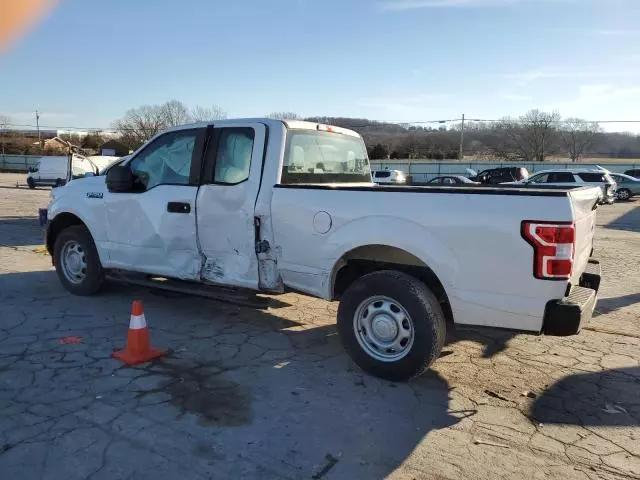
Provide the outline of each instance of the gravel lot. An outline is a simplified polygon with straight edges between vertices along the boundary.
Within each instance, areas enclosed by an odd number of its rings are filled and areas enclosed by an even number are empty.
[[[47,205],[49,191],[14,187],[25,176],[0,174],[0,477],[8,479],[133,479],[279,478],[370,479],[387,477],[401,479],[607,479],[640,478],[640,200],[599,208],[596,254],[603,264],[604,278],[596,316],[581,334],[568,339],[465,330],[450,333],[446,348],[430,373],[408,384],[393,384],[362,374],[342,350],[333,321],[337,305],[293,294],[276,297],[267,310],[255,310],[209,300],[113,284],[100,296],[90,298],[72,297],[60,286],[48,256],[35,250],[43,242],[36,210]],[[127,369],[109,355],[124,344],[132,299],[143,299],[154,345],[170,349],[169,355],[158,362]],[[80,343],[62,344],[65,337],[79,337]]]

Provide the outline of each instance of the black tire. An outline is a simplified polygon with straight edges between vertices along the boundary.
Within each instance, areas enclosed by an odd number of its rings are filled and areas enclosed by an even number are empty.
[[[439,356],[444,345],[446,330],[445,318],[438,300],[425,284],[413,277],[398,271],[389,270],[370,273],[354,281],[342,296],[338,310],[337,322],[341,340],[346,350],[358,366],[370,374],[391,381],[404,381],[423,374]],[[359,343],[354,326],[354,317],[360,305],[370,297],[383,296],[392,299],[404,308],[412,320],[414,335],[413,344],[405,356],[395,361],[382,361],[371,356]]]
[[[59,179],[56,179],[54,187],[56,187],[56,188],[64,185],[65,183],[63,179],[57,178]]]
[[[631,196],[631,191],[625,188],[621,189],[619,189],[616,193],[617,198],[620,200],[625,201],[630,199],[632,195]]]
[[[35,184],[35,180],[34,182],[33,178],[29,177],[28,179],[27,177],[27,184],[30,189],[34,189],[36,185]]]
[[[67,228],[60,232],[57,236],[54,247],[54,261],[57,275],[64,287],[70,292],[76,295],[85,296],[93,295],[99,291],[103,285],[105,280],[105,275],[93,240],[89,232],[84,226],[76,225]],[[86,265],[86,272],[83,279],[77,283],[74,283],[68,279],[63,270],[63,265],[61,257],[62,251],[65,245],[71,241],[77,242],[80,246],[83,252]]]

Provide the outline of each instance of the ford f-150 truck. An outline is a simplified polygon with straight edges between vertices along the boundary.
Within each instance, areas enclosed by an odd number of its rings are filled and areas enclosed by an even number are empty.
[[[592,314],[600,281],[600,264],[591,258],[598,187],[463,186],[384,186],[373,184],[364,140],[354,131],[316,123],[262,119],[240,119],[182,126],[160,133],[104,175],[75,180],[53,191],[48,213],[46,244],[62,284],[75,295],[94,295],[115,271],[212,289],[219,287],[275,294],[294,291],[340,303],[337,316],[338,329],[345,348],[359,366],[370,373],[391,380],[404,380],[424,372],[441,353],[447,325],[471,325],[557,335],[576,334]]]

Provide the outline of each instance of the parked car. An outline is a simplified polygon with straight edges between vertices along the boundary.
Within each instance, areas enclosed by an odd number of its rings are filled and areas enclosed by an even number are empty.
[[[527,169],[523,167],[499,167],[501,168],[496,168],[484,170],[474,177],[470,177],[470,180],[484,184],[496,184],[519,181],[525,179],[530,175]]]
[[[549,185],[564,186],[587,185],[600,187],[601,191],[599,202],[611,204],[615,201],[616,183],[609,173],[600,169],[550,169],[537,172],[526,179],[519,182],[514,182],[515,184],[532,185]]]
[[[595,309],[601,267],[592,257],[598,187],[544,189],[505,185],[495,189],[455,185],[446,188],[392,185],[381,188],[372,182],[366,147],[360,135],[350,130],[309,122],[266,119],[243,119],[175,127],[153,137],[127,160],[111,167],[106,175],[79,179],[51,192],[45,242],[62,285],[74,295],[95,295],[109,278],[181,291],[210,290],[220,296],[234,290],[276,294],[291,290],[338,302],[337,325],[343,345],[358,365],[370,373],[391,380],[405,380],[422,373],[438,358],[445,341],[447,323],[511,329],[554,335],[576,334]]]
[[[35,168],[28,173],[26,180],[27,185],[32,189],[38,186],[50,186],[57,187],[65,184],[69,174],[69,155],[63,156],[45,156],[40,158]],[[96,167],[90,160],[83,156],[74,154],[72,157],[71,174],[71,178],[82,178],[86,173],[96,174],[98,171]]]
[[[640,178],[640,169],[632,169],[625,171],[624,174],[627,175],[631,176],[635,178]]]
[[[617,199],[622,200],[628,200],[636,195],[640,195],[640,179],[634,177],[626,174],[610,173],[610,176],[616,181],[617,185],[616,195]]]
[[[428,184],[449,185],[467,184],[468,185],[475,184],[479,184],[479,182],[475,182],[464,176],[460,175],[449,175],[445,176],[439,176],[432,179],[427,182]]]
[[[375,183],[382,184],[402,184],[406,183],[406,177],[402,171],[398,170],[388,170],[377,170],[372,172],[373,180]]]

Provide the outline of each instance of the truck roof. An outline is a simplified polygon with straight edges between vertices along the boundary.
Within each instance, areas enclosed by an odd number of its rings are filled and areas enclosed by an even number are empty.
[[[222,127],[240,122],[245,123],[251,123],[252,122],[275,126],[284,124],[288,129],[299,129],[329,131],[357,137],[361,136],[357,132],[344,128],[336,126],[313,122],[297,120],[284,120],[272,119],[264,117],[259,118],[238,118],[210,121],[180,125],[166,129],[164,132],[180,130],[197,127],[205,127],[209,125],[213,125]]]

